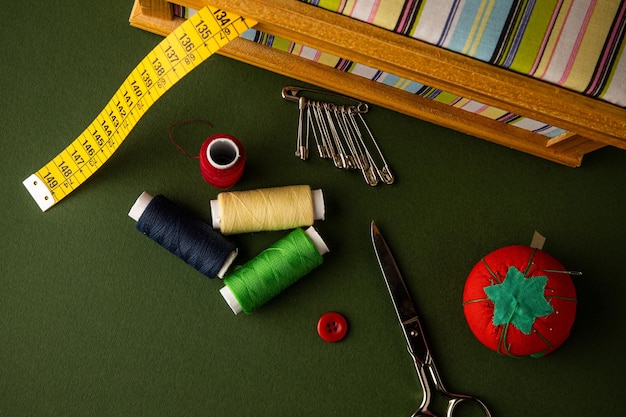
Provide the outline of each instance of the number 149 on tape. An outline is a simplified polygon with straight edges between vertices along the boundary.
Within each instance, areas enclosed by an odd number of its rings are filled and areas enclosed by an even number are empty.
[[[46,211],[81,185],[111,157],[145,113],[166,91],[220,48],[256,24],[256,22],[223,10],[207,6],[199,11],[160,42],[132,71],[100,113],[83,132],[58,155],[36,172],[22,182],[42,211]]]

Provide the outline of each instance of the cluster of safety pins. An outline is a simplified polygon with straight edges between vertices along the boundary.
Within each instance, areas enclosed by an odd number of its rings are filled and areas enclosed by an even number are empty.
[[[368,105],[357,100],[333,93],[291,86],[283,87],[282,95],[284,99],[298,104],[299,115],[296,150],[294,155],[303,160],[307,160],[309,156],[309,143],[312,135],[320,157],[326,159],[331,159],[336,167],[342,169],[359,169],[368,185],[375,186],[381,181],[386,184],[393,184],[394,176],[385,159],[379,146],[363,116],[368,110]],[[312,95],[327,94],[343,100],[353,102],[353,104],[338,104],[306,98],[303,94]],[[372,145],[376,152],[369,151]],[[373,155],[378,159],[377,163]]]

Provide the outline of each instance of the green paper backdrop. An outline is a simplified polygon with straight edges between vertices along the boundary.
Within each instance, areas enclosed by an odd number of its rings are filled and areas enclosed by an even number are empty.
[[[367,187],[359,172],[343,172],[313,154],[307,163],[294,157],[297,121],[297,107],[279,97],[283,86],[299,82],[219,56],[212,57],[166,94],[139,123],[117,153],[85,185],[43,214],[20,183],[61,151],[92,121],[136,64],[159,42],[160,37],[128,26],[131,0],[77,3],[63,0],[51,2],[8,2],[1,9],[3,52],[0,62],[1,119],[0,308],[0,416],[408,416],[423,396],[370,244],[369,225],[374,218],[388,240],[418,306],[444,381],[450,390],[478,395],[491,407],[494,416],[519,417],[545,416],[624,415],[625,344],[620,334],[626,319],[624,251],[626,244],[626,151],[603,149],[586,157],[581,168],[571,169],[376,107],[366,117],[398,179],[393,186]],[[251,315],[234,316],[218,292],[222,284],[201,275],[135,230],[127,212],[141,191],[160,193],[209,221],[209,202],[218,192],[202,181],[196,161],[181,154],[168,140],[167,129],[178,120],[195,117],[210,120],[214,129],[198,126],[179,130],[178,142],[188,150],[197,149],[208,134],[222,132],[234,135],[244,143],[248,156],[246,171],[236,190],[306,183],[325,191],[327,220],[315,224],[331,248],[322,266]],[[528,244],[535,229],[547,237],[545,249],[570,269],[585,272],[575,280],[579,298],[578,314],[570,339],[552,355],[538,360],[518,360],[498,356],[478,343],[465,323],[461,303],[465,276],[482,256],[503,245]],[[349,335],[337,344],[324,343],[315,332],[318,318],[327,311],[339,311],[349,320]],[[243,263],[285,235],[283,231],[233,236],[240,249],[238,261]]]

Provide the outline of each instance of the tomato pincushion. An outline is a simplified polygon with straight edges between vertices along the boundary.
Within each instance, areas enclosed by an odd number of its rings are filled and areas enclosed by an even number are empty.
[[[521,245],[514,245],[501,248],[492,252],[479,261],[470,272],[466,281],[463,296],[463,305],[465,317],[472,332],[484,346],[504,355],[540,357],[550,353],[560,346],[568,338],[575,318],[577,301],[574,284],[563,266],[549,254],[539,249]]]

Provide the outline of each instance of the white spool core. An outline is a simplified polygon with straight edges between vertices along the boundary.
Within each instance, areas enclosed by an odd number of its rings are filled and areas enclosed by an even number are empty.
[[[224,263],[219,271],[218,270],[217,276],[218,278],[223,279],[226,273],[234,261],[238,254],[238,249],[235,249],[234,251],[230,253],[228,257],[225,259]]]
[[[305,230],[305,234],[309,237],[314,245],[318,251],[321,256],[329,252],[329,248],[324,241],[315,228],[312,226]]]
[[[243,310],[240,304],[237,300],[232,292],[229,287],[225,286],[220,290],[220,293],[231,309],[235,315],[236,315],[243,311]]]
[[[214,168],[222,170],[232,168],[236,163],[240,156],[239,148],[234,141],[228,138],[216,138],[207,146],[206,155],[209,162]]]
[[[153,196],[146,192],[143,192],[137,199],[133,206],[131,208],[128,214],[131,218],[137,222],[153,198]]]
[[[314,216],[314,220],[325,220],[325,209],[324,198],[323,193],[321,189],[311,190],[313,204]]]

